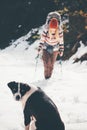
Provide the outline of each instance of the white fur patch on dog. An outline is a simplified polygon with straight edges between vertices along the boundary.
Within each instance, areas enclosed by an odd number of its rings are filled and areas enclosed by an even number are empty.
[[[29,130],[36,130],[37,129],[35,124],[36,120],[34,116],[32,116],[30,117],[31,121],[29,125]]]

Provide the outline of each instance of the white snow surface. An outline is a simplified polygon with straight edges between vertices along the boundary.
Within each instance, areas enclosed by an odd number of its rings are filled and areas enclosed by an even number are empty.
[[[87,60],[82,63],[79,62],[74,64],[72,63],[74,58],[79,57],[86,52],[87,52],[87,47],[85,47],[82,42],[81,45],[76,54],[72,56],[69,60],[65,61],[62,61],[62,65],[59,64],[59,61],[56,62],[55,65],[52,77],[48,80],[45,80],[44,77],[43,67],[43,63],[41,59],[38,59],[37,66],[36,64],[36,60],[35,58],[37,54],[37,50],[35,49],[38,45],[39,44],[39,40],[34,42],[31,46],[29,46],[27,40],[26,42],[27,36],[28,38],[30,34],[27,35],[22,37],[16,41],[11,45],[3,50],[0,50],[0,102],[0,130],[24,130],[24,122],[23,111],[21,102],[19,102],[15,101],[10,90],[7,85],[8,82],[13,81],[21,82],[38,86],[42,88],[50,98],[54,101],[57,106],[62,119],[65,125],[65,129],[68,130],[87,130]]]

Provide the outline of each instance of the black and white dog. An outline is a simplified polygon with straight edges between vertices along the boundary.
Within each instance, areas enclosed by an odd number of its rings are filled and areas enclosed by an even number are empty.
[[[64,124],[61,119],[60,115],[56,106],[52,100],[43,92],[43,90],[37,87],[34,87],[27,84],[21,83],[20,83],[13,81],[14,82],[10,82],[9,81],[8,86],[11,90],[13,94],[13,95],[17,101],[22,101],[22,102],[24,109],[23,108],[24,116],[25,130],[30,130],[34,129],[41,130],[65,130],[65,128]],[[34,128],[32,128],[32,125],[34,122],[35,124]]]

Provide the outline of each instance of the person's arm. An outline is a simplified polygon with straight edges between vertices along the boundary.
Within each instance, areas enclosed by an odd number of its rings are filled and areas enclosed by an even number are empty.
[[[60,40],[59,44],[59,48],[60,56],[62,57],[63,56],[64,48],[64,40],[63,35],[63,31],[62,28],[59,34]]]
[[[43,32],[41,33],[39,46],[38,47],[38,52],[40,52],[43,48],[45,41],[46,41],[47,31],[46,27],[44,26]]]

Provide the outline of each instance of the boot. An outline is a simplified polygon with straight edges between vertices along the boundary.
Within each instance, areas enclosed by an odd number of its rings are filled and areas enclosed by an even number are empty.
[[[45,76],[45,78],[46,80],[50,78],[52,76]]]

